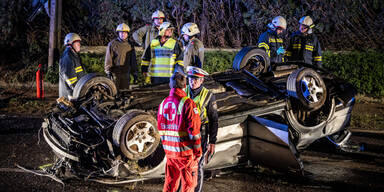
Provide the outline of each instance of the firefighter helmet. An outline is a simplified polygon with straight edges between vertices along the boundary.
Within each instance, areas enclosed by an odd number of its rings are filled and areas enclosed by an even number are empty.
[[[274,18],[271,23],[272,26],[270,27],[274,29],[281,28],[285,30],[287,26],[287,23],[285,18],[281,16],[278,16]]]
[[[130,32],[130,29],[128,25],[124,23],[122,23],[118,25],[116,29],[116,32]]]
[[[75,42],[77,41],[81,41],[81,39],[79,35],[75,33],[69,33],[65,36],[64,40],[64,44],[65,46],[67,45],[71,45]]]
[[[159,30],[159,34],[160,36],[164,36],[166,30],[169,29],[174,29],[173,25],[169,22],[164,22],[160,25]]]
[[[313,21],[311,17],[309,16],[306,16],[302,17],[299,21],[300,24],[307,26],[310,28],[313,28],[315,25],[314,26]]]
[[[185,34],[189,36],[192,36],[197,34],[200,33],[199,29],[197,25],[198,24],[192,23],[191,22],[189,23],[184,24],[181,30],[181,33],[182,35]]]
[[[306,16],[302,17],[299,21],[300,24],[305,26],[309,28],[307,32],[309,34],[310,34],[314,31],[312,29],[315,25],[314,26],[313,21],[311,17],[309,16]]]
[[[164,19],[165,17],[164,13],[162,11],[158,10],[156,11],[152,14],[152,20],[156,18],[160,18]]]

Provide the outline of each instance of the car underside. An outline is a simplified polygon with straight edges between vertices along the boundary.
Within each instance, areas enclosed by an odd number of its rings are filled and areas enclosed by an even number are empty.
[[[297,61],[280,64],[270,64],[269,59],[263,50],[253,47],[245,47],[236,56],[233,63],[233,69],[212,74],[205,79],[204,86],[213,92],[217,100],[219,124],[215,154],[204,169],[213,170],[244,164],[259,164],[279,170],[301,173],[303,165],[300,159],[300,151],[305,149],[316,140],[327,137],[341,149],[346,149],[350,133],[347,129],[349,124],[356,91],[352,85],[319,68]],[[157,128],[156,114],[159,104],[169,93],[169,84],[153,85],[118,91],[111,80],[99,74],[87,74],[77,83],[73,94],[74,100],[59,99],[56,105],[47,116],[42,126],[44,138],[57,157],[54,165],[46,170],[57,177],[64,178],[72,175],[106,183],[127,182],[164,177],[166,157],[160,143],[160,138]]]

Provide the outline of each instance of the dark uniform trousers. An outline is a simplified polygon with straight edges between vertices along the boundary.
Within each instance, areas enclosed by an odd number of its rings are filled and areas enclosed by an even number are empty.
[[[208,140],[208,135],[206,132],[206,126],[207,128],[208,124],[203,124],[200,131],[201,131],[201,139],[202,155],[200,161],[199,159],[198,168],[198,177],[197,182],[198,180],[195,190],[195,192],[199,192],[203,190],[202,189],[204,178],[204,172],[203,168],[205,160],[205,153],[207,152]]]

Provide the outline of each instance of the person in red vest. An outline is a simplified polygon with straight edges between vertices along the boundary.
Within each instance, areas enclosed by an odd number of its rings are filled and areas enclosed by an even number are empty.
[[[165,175],[165,181],[163,191],[175,192],[178,188],[181,179],[181,191],[193,192],[197,184],[197,173],[198,163],[202,154],[200,130],[201,122],[198,109],[192,99],[188,98],[186,94],[183,90],[186,86],[186,75],[181,72],[175,72],[170,79],[170,88],[171,88],[169,96],[163,100],[159,107],[157,116],[159,135],[160,133],[163,148],[165,152],[167,159]]]

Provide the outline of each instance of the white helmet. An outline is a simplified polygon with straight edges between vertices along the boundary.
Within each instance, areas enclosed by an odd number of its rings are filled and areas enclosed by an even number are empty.
[[[300,24],[309,27],[309,31],[308,29],[307,33],[310,34],[314,31],[312,29],[315,25],[314,26],[313,21],[311,17],[309,16],[306,16],[302,17],[299,21]]]
[[[165,17],[165,15],[162,11],[158,10],[156,11],[152,14],[152,20],[156,18],[160,18],[164,19]]]
[[[189,36],[192,36],[197,34],[200,33],[199,29],[197,25],[197,24],[189,22],[189,23],[184,24],[181,30],[181,33],[182,35],[185,34]]]
[[[209,75],[208,72],[207,72],[204,70],[198,67],[192,66],[187,66],[187,73],[188,77],[193,77],[202,78]]]
[[[76,41],[81,41],[81,39],[79,35],[75,33],[69,33],[65,36],[64,40],[64,44],[65,46],[67,45],[71,45]]]
[[[160,25],[159,30],[159,34],[160,36],[164,36],[166,30],[169,29],[173,28],[174,29],[173,25],[169,22],[164,22]]]
[[[285,30],[287,26],[287,23],[284,17],[280,16],[277,16],[277,18],[276,16],[268,26],[274,30],[276,30],[278,28],[283,28]]]
[[[313,21],[310,16],[306,16],[302,17],[299,21],[300,24],[305,25],[311,28],[314,27],[313,22]]]
[[[121,23],[121,24],[117,26],[116,31],[117,32],[129,32],[130,30],[129,26],[127,24],[123,23]]]

